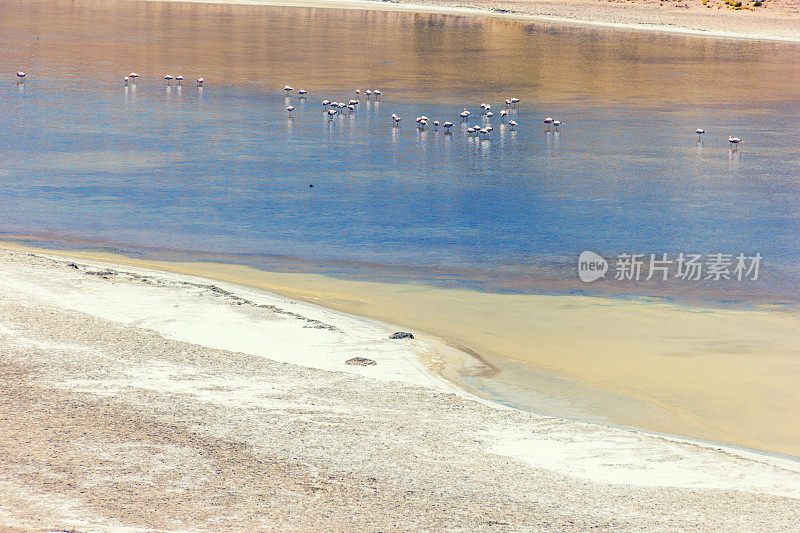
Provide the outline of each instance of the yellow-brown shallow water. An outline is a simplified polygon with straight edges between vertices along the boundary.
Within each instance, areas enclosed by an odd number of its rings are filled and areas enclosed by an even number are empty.
[[[502,371],[523,371],[551,383],[549,402],[560,402],[554,411],[583,414],[611,423],[800,456],[800,398],[795,387],[800,381],[800,318],[795,314],[764,309],[746,311],[688,307],[644,299],[625,300],[574,296],[504,295],[432,288],[421,285],[347,281],[321,275],[265,272],[251,267],[211,263],[186,263],[142,260],[106,253],[55,251],[57,255],[189,274],[260,288],[341,311],[372,318],[435,335],[480,354],[500,368],[500,381],[492,386],[502,388]],[[450,375],[478,388],[485,378]],[[513,391],[508,391],[507,401],[514,401]]]

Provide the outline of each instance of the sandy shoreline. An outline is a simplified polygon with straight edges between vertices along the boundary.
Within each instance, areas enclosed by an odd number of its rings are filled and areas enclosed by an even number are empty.
[[[51,252],[71,259],[174,272],[267,291],[354,316],[363,317],[429,334],[453,346],[487,358],[492,366],[488,368],[473,358],[465,367],[463,357],[442,357],[436,367],[446,378],[465,387],[543,414],[645,429],[661,434],[678,435],[798,456],[797,438],[800,403],[794,384],[800,379],[800,318],[793,313],[754,309],[749,311],[684,307],[661,301],[608,299],[574,296],[504,295],[440,289],[417,285],[341,280],[321,275],[268,272],[240,265],[146,261],[105,252]],[[47,251],[6,243],[7,247],[40,252]],[[499,390],[508,396],[495,396]]]
[[[612,0],[481,0],[466,2],[450,0],[379,1],[365,0],[144,0],[146,1],[285,6],[435,13],[499,18],[565,24],[725,38],[796,42],[800,42],[800,3],[795,0],[771,1],[766,6],[736,9],[720,0],[680,0],[673,2],[658,0],[617,1]]]
[[[635,432],[565,421],[497,407],[459,392],[418,366],[428,341],[411,344],[386,339],[386,326],[244,287],[187,276],[4,249],[0,251],[0,337],[2,382],[0,408],[0,523],[25,530],[62,528],[89,531],[129,528],[172,530],[353,529],[585,530],[592,527],[630,531],[661,531],[666,529],[775,531],[793,529],[800,506],[800,465],[795,462],[671,440]],[[342,362],[355,352],[378,360],[375,367],[347,367]]]

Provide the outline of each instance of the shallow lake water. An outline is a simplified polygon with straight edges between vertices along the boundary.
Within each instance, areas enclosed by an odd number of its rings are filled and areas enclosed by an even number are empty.
[[[0,66],[7,75],[0,87],[0,231],[178,257],[223,258],[269,268],[292,267],[342,275],[405,279],[502,291],[588,291],[663,294],[741,302],[793,303],[798,279],[800,180],[799,104],[800,46],[652,34],[443,15],[299,8],[132,2],[6,2],[1,7]],[[612,258],[621,253],[762,253],[764,271],[756,283],[578,283],[575,269],[577,255],[586,248]],[[362,100],[356,111],[328,120],[319,101],[355,99],[354,89],[382,88],[381,101]],[[414,118],[455,122],[452,132],[416,129]],[[522,99],[507,117],[520,123],[514,131],[499,119],[505,97]],[[495,130],[484,140],[468,136],[466,126],[491,124]],[[305,100],[283,99],[283,83],[310,91]],[[167,72],[186,75],[185,87],[167,88],[161,78]],[[545,131],[545,115],[564,121],[560,132]],[[135,87],[123,87],[122,77],[132,70],[142,75]],[[478,103],[491,103],[494,117],[482,120]],[[20,68],[30,73],[25,85],[16,85],[13,73]],[[738,151],[729,149],[728,134],[745,139]],[[457,115],[465,108],[476,114],[463,124]],[[708,130],[701,143],[692,132],[698,126]],[[200,92],[192,82],[198,75],[208,80]],[[392,128],[391,113],[404,117],[399,128]]]

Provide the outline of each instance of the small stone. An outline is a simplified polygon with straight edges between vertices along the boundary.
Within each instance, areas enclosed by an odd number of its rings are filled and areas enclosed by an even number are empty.
[[[377,365],[376,361],[367,358],[361,357],[355,357],[346,361],[345,364],[349,365],[362,366],[368,366]]]
[[[396,332],[391,335],[390,334],[390,339],[414,339],[414,337],[412,333],[406,332]]]

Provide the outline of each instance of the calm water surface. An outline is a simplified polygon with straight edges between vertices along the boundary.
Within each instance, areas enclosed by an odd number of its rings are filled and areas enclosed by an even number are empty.
[[[586,291],[661,294],[692,300],[797,304],[800,275],[800,47],[794,45],[662,35],[455,16],[294,8],[136,2],[54,2],[10,0],[0,4],[0,222],[0,233],[31,235],[68,246],[103,246],[158,257],[208,259],[391,280],[411,279],[497,291]],[[586,248],[612,257],[620,253],[761,253],[766,260],[760,282],[581,285],[574,272],[577,255]],[[457,115],[465,106],[477,114],[483,101],[493,105],[495,129],[489,141],[468,138]],[[383,90],[381,102],[363,102],[354,114],[327,120],[319,100],[347,100],[369,86]],[[166,89],[161,78],[166,72],[208,79],[202,92],[192,86]],[[289,118],[281,88],[286,82],[310,92]],[[453,135],[415,129],[414,117],[454,121]],[[500,102],[514,95],[523,100],[510,116],[520,124],[515,132],[499,121]],[[541,118],[550,115],[565,122],[561,133],[546,132]],[[123,87],[122,77],[132,70],[142,75],[135,89]],[[21,69],[31,73],[25,86],[16,86],[13,73]],[[728,149],[728,134],[746,140],[738,151]],[[399,129],[391,128],[391,113],[405,117]],[[699,126],[709,131],[701,144],[692,133]]]

